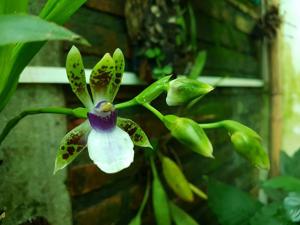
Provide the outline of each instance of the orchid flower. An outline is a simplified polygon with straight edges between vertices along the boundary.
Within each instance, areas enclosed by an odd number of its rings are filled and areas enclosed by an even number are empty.
[[[92,71],[90,78],[90,86],[92,97],[89,94],[87,87],[83,63],[80,53],[77,48],[73,46],[67,56],[66,67],[68,78],[73,91],[88,111],[87,116],[87,120],[66,134],[61,143],[57,155],[55,165],[55,172],[65,167],[78,156],[81,151],[87,147],[90,159],[96,164],[99,169],[106,173],[115,173],[124,169],[130,166],[134,159],[134,145],[142,147],[151,147],[148,139],[146,135],[140,127],[136,123],[129,119],[121,118],[117,117],[116,107],[112,104],[120,86],[125,65],[124,57],[120,49],[116,49],[112,57],[107,52],[103,57],[95,66]]]

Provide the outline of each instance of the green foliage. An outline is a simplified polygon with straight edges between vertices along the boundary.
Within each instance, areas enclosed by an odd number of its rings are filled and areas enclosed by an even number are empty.
[[[65,28],[44,20],[39,17],[30,15],[0,15],[0,25],[1,33],[0,46],[18,43],[19,42],[31,42],[35,41],[58,40],[66,40],[78,42],[83,44],[87,44],[86,40],[85,40],[78,35],[70,31]]]
[[[197,56],[196,56],[194,64],[188,76],[188,78],[192,79],[196,79],[200,76],[202,72],[206,61],[207,53],[205,51],[202,51],[198,52]]]
[[[27,33],[21,35],[21,33],[16,34],[16,32],[10,33],[12,40],[30,40],[30,42],[18,42],[12,45],[7,45],[0,47],[0,66],[2,74],[1,75],[2,80],[0,83],[0,110],[1,112],[14,92],[17,86],[20,74],[34,56],[40,49],[48,39],[65,39],[73,41],[74,39],[78,40],[78,36],[70,32],[69,33],[63,28],[60,29],[54,25],[46,22],[42,22],[34,17],[30,17],[22,16],[26,21],[30,23],[20,27],[23,21],[18,20],[14,16],[12,21],[6,21],[6,29],[11,30],[22,30]],[[69,19],[70,17],[86,0],[49,0],[43,8],[40,14],[40,18],[61,25]],[[1,3],[0,14],[6,14],[23,12],[23,13],[27,11],[28,4],[28,0],[5,0]],[[34,29],[36,31],[40,29],[44,32],[53,30],[47,39],[43,34],[37,34],[37,32],[32,33],[32,27],[36,22]],[[81,39],[81,43],[88,43],[82,39]],[[7,34],[4,32],[1,33],[7,37]],[[5,21],[1,24],[4,28]],[[9,22],[11,26],[7,26]],[[26,28],[28,29],[22,29],[22,27]],[[32,40],[36,40],[33,43]],[[56,37],[54,38],[54,33]]]
[[[151,162],[151,166],[153,175],[152,190],[152,198],[154,213],[157,225],[171,225],[171,221],[170,212],[167,194],[166,193],[164,189],[158,176],[156,168],[152,157]]]
[[[248,225],[248,222],[251,218],[262,206],[259,202],[250,196],[246,193],[242,191],[237,188],[229,186],[220,182],[210,179],[208,186],[208,202],[209,206],[217,217],[221,225]]]
[[[142,203],[140,207],[136,216],[130,221],[129,225],[139,225],[143,224],[140,222],[142,221],[141,217],[144,209],[149,197],[150,189],[150,185],[147,185],[147,186],[143,199]]]
[[[193,201],[194,197],[193,198],[193,193],[188,182],[183,173],[176,163],[172,160],[166,156],[162,156],[161,158],[163,174],[167,183],[171,189],[175,192],[177,196],[184,200],[189,202]]]
[[[293,222],[299,222],[300,220],[300,192],[297,193],[293,192],[291,193],[289,193],[287,197],[284,200],[284,207],[290,220]]]
[[[285,212],[282,206],[282,204],[275,203],[271,203],[271,204],[263,206],[260,210],[259,209],[251,219],[250,217],[249,225],[290,225],[294,223],[289,222],[288,218],[285,216]]]
[[[169,204],[171,211],[172,218],[176,225],[199,225],[190,215],[180,208],[173,203],[171,202],[169,202]]]
[[[292,176],[300,179],[300,148],[299,150],[295,152],[293,156],[289,156],[283,151],[281,151],[280,160],[280,170],[282,175]]]
[[[166,65],[162,67],[155,67],[153,70],[153,78],[155,79],[159,79],[163,77],[172,73],[173,71],[173,67],[170,65]]]
[[[283,190],[287,192],[300,192],[300,180],[297,178],[290,176],[280,176],[272,178],[268,180],[267,180],[262,184],[263,188],[275,189],[279,189]]]

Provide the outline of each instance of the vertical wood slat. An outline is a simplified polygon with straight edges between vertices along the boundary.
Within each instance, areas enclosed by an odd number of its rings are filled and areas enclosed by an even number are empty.
[[[283,75],[279,72],[281,71],[280,67],[281,63],[279,58],[280,54],[280,46],[281,40],[280,33],[279,31],[276,37],[271,43],[270,48],[270,109],[270,147],[271,153],[270,151],[271,163],[271,176],[275,176],[279,174],[280,153],[282,144],[282,86],[281,77]],[[280,0],[271,0],[269,5],[279,5]]]

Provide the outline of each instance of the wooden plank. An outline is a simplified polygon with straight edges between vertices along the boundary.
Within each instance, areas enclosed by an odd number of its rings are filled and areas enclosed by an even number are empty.
[[[128,216],[123,214],[123,209],[128,213],[132,212],[133,210],[136,211],[140,205],[143,197],[143,191],[140,186],[136,185],[131,187],[121,191],[112,196],[105,199],[96,204],[84,209],[74,213],[74,219],[77,225],[106,225],[117,224],[117,222],[121,220],[123,216]],[[126,197],[129,201],[126,203],[127,207],[125,209],[123,200],[125,191]]]
[[[202,14],[198,14],[196,17],[198,25],[198,32],[197,36],[200,41],[204,41],[209,43],[213,43],[220,46],[220,45],[243,53],[248,54],[254,55],[256,50],[253,46],[254,42],[248,35],[235,29],[234,25],[233,25],[228,22],[222,22],[215,19],[211,17],[208,17]]]
[[[75,32],[83,36],[91,43],[91,47],[84,46],[80,46],[80,50],[81,50],[83,54],[100,56],[107,52],[113,52],[117,47],[121,48],[124,53],[125,57],[130,58],[131,56],[131,52],[127,35],[126,30],[126,25],[124,19],[102,13],[85,8],[81,8],[72,18],[66,25],[70,29]],[[66,43],[65,48],[66,50],[70,48],[70,43]]]
[[[133,176],[137,173],[138,165],[140,165],[141,161],[140,159],[135,159],[134,163],[127,169],[115,174],[107,174],[102,172],[93,164],[81,165],[73,167],[69,170],[68,177],[68,186],[71,196],[77,196],[85,194],[95,190],[99,189],[105,185],[107,185],[119,179],[125,179]]]
[[[206,67],[204,68],[211,69],[217,69],[229,75],[232,74],[246,74],[244,75],[250,74],[248,75],[260,74],[258,60],[253,57],[243,54],[237,52],[226,48],[215,46],[214,47],[208,48],[207,49],[206,48],[208,57],[207,58]]]
[[[250,16],[254,19],[256,20],[260,18],[260,12],[259,7],[250,6],[250,4],[246,4],[246,2],[242,2],[238,0],[225,0],[227,1],[239,10],[246,14]]]
[[[271,118],[270,125],[270,146],[271,168],[271,176],[278,176],[280,172],[280,153],[282,145],[282,131],[283,127],[282,116],[282,78],[283,74],[279,73],[282,71],[281,66],[281,61],[280,57],[281,55],[281,51],[282,37],[280,36],[282,32],[278,31],[276,38],[272,40],[270,47],[269,55],[270,69],[270,103],[271,111],[270,120]],[[279,0],[274,0],[270,1],[270,5],[279,5]]]
[[[207,16],[210,16],[222,22],[226,22],[231,24],[235,26],[236,29],[247,34],[250,34],[256,22],[256,20],[254,20],[249,16],[246,15],[240,11],[236,9],[230,4],[224,0],[216,0],[212,1],[194,1],[195,8],[196,14],[202,13],[203,14]]]
[[[88,0],[86,4],[86,6],[91,7],[89,8],[95,9],[100,11],[109,13],[120,16],[124,16],[124,12],[125,2],[124,0]]]

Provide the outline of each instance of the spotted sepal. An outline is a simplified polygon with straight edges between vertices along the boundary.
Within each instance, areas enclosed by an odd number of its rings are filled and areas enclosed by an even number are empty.
[[[123,118],[118,117],[117,121],[117,125],[122,129],[128,133],[130,137],[134,144],[135,145],[141,147],[147,147],[152,148],[152,145],[151,145],[147,136],[143,130],[142,130],[138,124],[133,121],[129,119]]]
[[[115,64],[113,59],[108,52],[103,57],[95,66],[92,71],[90,78],[90,85],[93,98],[95,104],[103,100],[111,101],[113,95],[109,93],[109,91],[115,72]]]
[[[86,148],[87,144],[87,136],[91,128],[88,121],[85,121],[85,122],[71,130],[72,131],[68,132],[62,140],[56,157],[54,173],[58,172],[57,171],[62,169],[72,162],[82,151],[82,150]]]
[[[94,107],[87,89],[85,74],[84,67],[81,55],[78,49],[74,46],[73,46],[69,52],[67,56],[66,63],[66,70],[69,82],[73,91],[83,104],[88,108]]]
[[[114,99],[118,91],[121,84],[122,78],[124,72],[125,66],[125,61],[124,56],[122,52],[118,47],[113,54],[113,58],[115,65],[115,73],[111,82],[109,89],[109,93],[112,97],[111,102]]]

